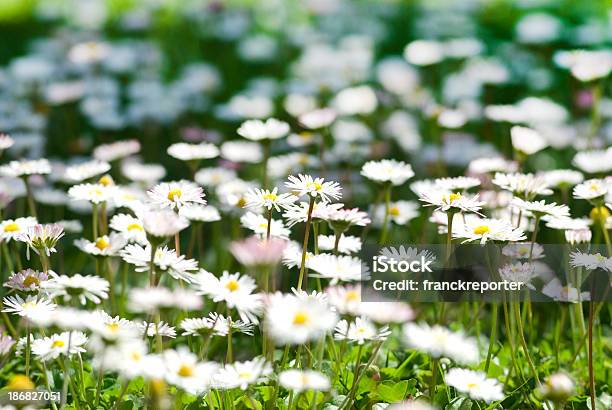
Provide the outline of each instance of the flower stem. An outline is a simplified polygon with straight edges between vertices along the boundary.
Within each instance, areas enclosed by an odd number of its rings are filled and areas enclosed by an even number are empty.
[[[385,211],[383,219],[381,237],[380,235],[379,244],[384,245],[387,239],[388,231],[388,220],[390,207],[391,195],[391,184],[387,184],[384,188]]]
[[[155,265],[154,261],[157,248],[157,246],[152,244],[151,245],[151,249],[149,265],[149,285],[152,287],[156,285],[155,270]]]
[[[487,352],[487,356],[485,364],[485,373],[489,374],[488,373],[492,356],[492,353],[496,338],[497,328],[498,311],[498,307],[497,303],[492,303],[492,313],[491,311],[492,318],[491,331],[489,343]]]
[[[26,188],[28,207],[30,212],[33,217],[37,218],[37,215],[35,203],[30,183],[29,184],[28,176],[24,176],[23,179]]]
[[[315,201],[315,197],[311,196],[308,210],[306,223],[303,243],[301,260],[299,276],[298,281],[298,290],[302,290],[302,285],[304,278],[305,269],[305,265],[308,243],[310,232],[310,228],[312,216],[312,212],[314,207]]]
[[[529,353],[523,330],[523,324],[520,311],[519,302],[517,301],[512,303],[514,310],[515,317],[518,325],[518,329],[519,339],[524,352],[531,371],[537,384],[540,385],[540,381],[537,372]]]
[[[267,242],[270,238],[271,232],[272,212],[272,209],[270,208],[267,213],[267,217],[266,236],[266,240]]]

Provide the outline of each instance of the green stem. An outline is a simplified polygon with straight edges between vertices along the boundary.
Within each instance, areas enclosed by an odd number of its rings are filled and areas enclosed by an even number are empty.
[[[494,302],[492,305],[492,314],[491,312],[492,317],[491,330],[490,338],[487,352],[487,356],[485,364],[485,373],[489,374],[488,373],[492,356],[493,348],[495,343],[497,330],[498,309],[498,305]]]
[[[302,290],[302,285],[304,278],[305,267],[306,263],[305,263],[309,238],[311,221],[312,217],[312,212],[314,207],[315,201],[315,197],[311,196],[308,210],[302,249],[301,263],[298,282],[298,290]]]
[[[386,242],[388,233],[388,223],[391,198],[391,185],[390,183],[383,186],[384,193],[385,207],[385,211],[382,224],[382,228],[381,235],[379,240],[379,244],[383,246]]]
[[[519,302],[517,301],[512,304],[514,309],[515,318],[518,325],[518,329],[519,339],[531,371],[537,384],[540,385],[540,382],[537,371],[531,358],[526,341],[524,334]]]

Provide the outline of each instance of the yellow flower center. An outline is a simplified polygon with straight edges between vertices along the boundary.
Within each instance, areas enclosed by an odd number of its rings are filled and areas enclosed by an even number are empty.
[[[473,389],[477,387],[477,384],[475,383],[471,382],[467,384],[467,388],[469,389]]]
[[[14,222],[13,222],[6,224],[4,227],[4,231],[7,232],[15,232],[20,230],[20,228],[18,224]]]
[[[299,311],[295,313],[292,324],[297,325],[304,325],[309,321],[309,317],[307,313],[302,311]]]
[[[104,186],[112,186],[114,183],[113,179],[108,175],[104,175],[99,179],[98,183]]]
[[[119,326],[118,323],[108,323],[110,324],[106,324],[106,327],[109,331],[114,332],[118,331],[119,330]]]
[[[591,210],[590,214],[590,218],[594,221],[598,222],[600,221],[605,222],[610,215],[610,212],[606,206],[598,206],[600,207],[595,207]]]
[[[143,229],[141,225],[136,223],[132,223],[127,226],[127,230],[130,231],[136,230],[140,231],[144,230]]]
[[[354,291],[348,291],[346,295],[346,300],[349,301],[355,301],[359,300],[359,296],[358,292]]]
[[[459,193],[450,193],[448,197],[450,202],[457,200],[461,198],[461,194]]]
[[[366,329],[362,327],[361,327],[357,329],[357,333],[362,334],[366,332]]]
[[[273,193],[268,193],[263,196],[263,199],[266,200],[275,201],[277,199],[277,195]]]
[[[30,301],[26,302],[21,305],[22,309],[28,309],[36,307],[36,303],[33,301]]]
[[[483,235],[490,232],[490,231],[489,227],[485,225],[480,225],[482,226],[478,226],[473,230],[474,234],[479,235]]]
[[[193,374],[193,366],[182,364],[177,372],[179,376],[184,377],[191,377]]]
[[[57,340],[53,342],[52,347],[53,348],[60,348],[65,346],[65,343],[61,340]]]
[[[130,355],[133,361],[140,361],[142,359],[142,355],[138,352],[132,352],[131,355]]]
[[[40,283],[39,279],[34,276],[30,275],[29,275],[23,280],[23,284],[25,287],[29,287],[34,284],[35,285],[37,286],[41,284]]]
[[[388,213],[389,211],[389,215],[396,216],[397,216],[401,213],[400,212],[398,207],[390,207]]]
[[[229,280],[225,286],[230,292],[234,292],[238,290],[239,289],[239,285],[237,281],[235,280]]]
[[[246,204],[246,202],[245,198],[242,197],[237,201],[236,206],[240,208],[244,208]]]
[[[251,379],[253,376],[253,374],[249,372],[241,372],[243,373],[239,373],[239,375],[238,375],[240,379]]]
[[[320,190],[322,189],[322,185],[320,183],[316,182],[315,181],[314,186],[315,190],[319,191]]]
[[[95,243],[95,247],[102,251],[106,249],[110,246],[110,243],[104,238],[98,238]]]
[[[592,183],[589,188],[591,189],[589,190],[598,191],[600,189],[600,185],[596,183]]]
[[[178,188],[176,188],[169,191],[167,196],[168,200],[173,201],[179,200],[183,192]]]

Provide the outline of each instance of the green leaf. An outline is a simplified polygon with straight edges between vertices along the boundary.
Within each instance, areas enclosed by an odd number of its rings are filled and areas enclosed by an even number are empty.
[[[469,398],[465,397],[458,397],[453,400],[446,406],[445,405],[445,410],[470,410],[472,407],[472,402]]]
[[[402,401],[406,396],[410,387],[410,382],[407,380],[400,381],[402,382],[394,383],[386,382],[378,386],[377,390],[380,397],[383,401],[391,403]]]
[[[242,403],[246,408],[254,410],[262,410],[262,406],[260,402],[253,398],[249,398],[248,396],[244,395],[237,400],[233,403]]]

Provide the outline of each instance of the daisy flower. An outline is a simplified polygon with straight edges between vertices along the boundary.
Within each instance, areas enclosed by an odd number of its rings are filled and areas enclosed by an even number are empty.
[[[502,254],[511,258],[516,259],[530,259],[530,255],[532,260],[540,259],[546,256],[544,254],[544,249],[541,244],[535,243],[531,244],[531,243],[524,242],[522,243],[512,243],[505,245],[502,249]]]
[[[517,197],[528,200],[538,195],[551,195],[552,193],[545,178],[531,174],[524,174],[516,173],[512,174],[496,173],[492,183],[503,189],[513,193]]]
[[[198,262],[193,259],[188,259],[183,255],[177,256],[175,250],[170,249],[166,246],[156,248],[153,261],[158,271],[166,272],[175,279],[185,281],[189,283],[193,282],[193,272],[198,271]],[[136,272],[144,272],[148,271],[151,257],[151,245],[129,244],[119,253],[125,262],[136,266]]]
[[[559,372],[558,373],[554,373],[547,377],[543,384],[539,388],[540,393],[544,397],[557,402],[564,402],[575,393],[576,385],[573,379],[565,373]]]
[[[188,226],[188,222],[185,218],[178,216],[175,212],[168,210],[148,210],[139,214],[139,219],[143,221],[143,226],[148,238],[152,238],[162,241],[173,236]]]
[[[565,218],[569,217],[569,207],[566,205],[559,205],[553,202],[548,204],[543,200],[539,201],[526,201],[518,197],[513,199],[512,204],[521,210],[533,214],[536,218],[540,218],[544,216],[548,216],[554,218]]]
[[[436,210],[448,213],[463,212],[473,212],[479,214],[479,210],[486,203],[478,200],[478,195],[471,196],[457,192],[458,193],[449,193],[448,191],[440,190],[431,190],[433,191],[423,193],[419,198],[419,200],[427,204],[424,206],[435,206]]]
[[[41,315],[43,317],[49,316],[52,311],[58,306],[48,299],[41,297],[29,296],[24,300],[18,295],[5,297],[3,300],[3,308],[1,312],[12,313],[30,320],[40,319]]]
[[[246,212],[240,219],[241,225],[247,229],[251,230],[257,235],[264,239],[267,234],[268,222],[267,218],[262,215],[251,212]],[[282,220],[270,219],[270,235],[273,237],[277,237],[287,239],[290,233],[290,230],[284,227]]]
[[[347,314],[355,316],[360,315],[362,311],[361,309],[362,305],[361,298],[361,287],[358,283],[354,285],[338,286],[331,286],[325,289],[325,294],[327,295],[327,299],[329,303],[338,313],[343,315]]]
[[[599,203],[603,202],[604,196],[608,193],[610,189],[608,185],[604,180],[598,179],[590,179],[580,184],[575,186],[573,190],[573,194],[574,198],[587,200],[592,203]]]
[[[297,200],[297,197],[290,193],[278,194],[278,188],[275,187],[272,191],[266,189],[266,190],[256,188],[245,193],[245,208],[264,208],[270,211],[273,207],[278,213],[281,209],[286,209]]]
[[[318,109],[301,114],[298,118],[299,123],[304,127],[308,129],[315,130],[321,129],[330,126],[335,120],[337,116],[336,111],[330,108],[321,108],[323,109]]]
[[[218,210],[214,206],[208,205],[199,205],[196,204],[192,205],[188,205],[184,206],[179,209],[179,216],[183,217],[193,222],[213,222],[221,220],[221,216]]]
[[[255,358],[255,359],[243,362],[236,362],[231,364],[227,364],[222,368],[220,368],[214,378],[216,387],[228,390],[238,388],[245,391],[250,385],[265,382],[267,378],[272,372],[272,365],[267,362],[264,358]]]
[[[1,152],[9,148],[14,145],[14,141],[9,135],[2,133],[0,133],[0,152]]]
[[[242,241],[233,241],[230,245],[230,251],[241,264],[248,267],[260,268],[273,267],[279,263],[282,257],[283,252],[287,245],[287,240],[274,237],[264,240],[256,236],[252,236]]]
[[[292,344],[301,344],[310,341],[321,339],[334,328],[338,320],[337,314],[332,310],[328,304],[320,300],[312,298],[300,298],[293,295],[276,293],[270,297],[266,305],[265,318],[265,324],[270,336],[277,345]]]
[[[104,161],[96,160],[92,160],[79,164],[70,166],[65,169],[63,179],[68,182],[80,182],[108,172],[111,168],[110,164]]]
[[[211,273],[200,269],[200,273],[195,278],[195,286],[198,293],[208,296],[215,302],[225,302],[229,308],[236,308],[242,320],[249,323],[257,323],[257,316],[260,312],[262,308],[262,302],[260,296],[253,293],[256,289],[255,281],[252,277],[238,273],[231,274],[225,270],[219,279]]]
[[[487,241],[502,242],[516,242],[525,240],[526,238],[523,230],[518,228],[514,228],[512,224],[507,220],[495,219],[478,219],[480,220],[466,221],[468,223],[458,225],[453,227],[452,235],[454,239],[464,239],[463,243],[477,241],[484,245]]]
[[[108,202],[113,199],[116,193],[116,186],[106,185],[98,183],[95,184],[87,183],[73,186],[68,190],[68,195],[73,199],[79,201],[87,201],[93,204],[99,204],[104,202]]]
[[[299,223],[305,223],[308,218],[308,212],[310,208],[310,204],[307,202],[301,202],[288,208],[283,214],[283,216],[286,220],[289,227],[291,227]],[[311,217],[312,221],[328,221],[333,213],[342,209],[343,205],[344,204],[338,203],[333,204],[321,202],[315,202],[312,209],[312,213]]]
[[[44,362],[58,358],[61,355],[66,355],[70,356],[74,354],[86,352],[84,346],[87,342],[88,339],[84,333],[79,331],[71,331],[59,334],[55,334],[49,337],[45,337],[41,339],[33,339],[31,348],[32,353],[40,358]]]
[[[578,171],[567,169],[557,169],[555,170],[547,171],[541,174],[548,185],[552,187],[560,187],[560,188],[572,186],[579,184],[584,181],[584,177],[582,173]]]
[[[165,183],[160,183],[147,192],[150,199],[153,203],[163,208],[167,207],[171,209],[180,208],[183,206],[190,204],[200,204],[205,205],[206,201],[203,199],[205,195],[202,188],[191,182],[182,180],[184,181],[180,181]]]
[[[543,294],[559,302],[574,303],[578,303],[582,301],[590,301],[590,292],[580,292],[580,290],[569,285],[563,286],[558,278],[555,278],[547,283],[541,290]]]
[[[530,288],[533,289],[533,286],[529,284],[534,278],[538,276],[536,272],[533,264],[529,263],[522,263],[517,263],[504,265],[503,267],[499,269],[500,277],[504,280],[511,282],[523,283]]]
[[[355,342],[360,345],[364,344],[367,341],[384,341],[392,333],[387,326],[377,329],[366,317],[357,317],[354,322],[349,323],[345,320],[342,320],[336,325],[335,330],[334,339],[339,340],[347,340],[351,342]]]
[[[571,229],[564,232],[566,241],[568,244],[573,245],[585,243],[590,243],[592,238],[592,234],[591,230],[587,228],[588,229],[579,229],[575,230]]]
[[[55,246],[64,235],[63,227],[57,224],[48,224],[44,225],[38,224],[28,228],[15,239],[17,240],[26,243],[28,247],[27,255],[29,259],[29,250],[33,249],[35,253],[39,254],[43,253],[48,257],[52,253],[56,252]]]
[[[110,236],[105,235],[97,238],[94,242],[90,241],[84,238],[78,239],[74,241],[74,245],[82,251],[94,256],[116,256],[122,248],[127,244],[127,239],[121,234],[115,233],[111,233]]]
[[[512,146],[516,150],[527,155],[531,155],[545,148],[549,145],[542,135],[536,131],[530,128],[519,126],[514,126],[510,129]]]
[[[184,336],[192,335],[193,336],[206,336],[212,332],[213,335],[220,336],[227,336],[227,335],[231,326],[233,332],[243,333],[249,335],[253,335],[253,329],[255,325],[252,323],[246,323],[240,320],[234,322],[231,318],[227,318],[212,311],[207,318],[189,318],[185,319],[180,323],[180,327],[185,331],[181,334]]]
[[[404,225],[413,219],[419,216],[419,205],[413,201],[407,201],[402,200],[394,202],[390,202],[388,212],[388,216],[389,220],[398,225]],[[379,206],[375,208],[374,219],[376,225],[382,225],[386,211],[385,207]]]
[[[237,163],[250,163],[254,164],[262,162],[263,154],[261,146],[257,142],[243,141],[226,141],[221,146],[221,156],[229,161]]]
[[[26,177],[32,175],[45,175],[51,173],[51,165],[47,159],[29,160],[10,161],[7,165],[0,166],[0,174],[5,176],[14,177]]]
[[[339,237],[338,246],[338,252],[345,254],[349,254],[356,253],[360,251],[362,246],[362,241],[360,237],[352,236],[347,236],[343,234]],[[334,250],[335,246],[336,239],[335,235],[318,235],[318,244],[319,250],[330,251]]]
[[[502,385],[495,379],[488,379],[485,373],[466,369],[454,368],[449,370],[445,376],[445,380],[448,385],[453,387],[460,392],[465,393],[472,399],[485,401],[486,403],[503,400],[505,396],[503,392]]]
[[[112,230],[116,231],[122,235],[128,242],[136,242],[140,244],[147,244],[146,234],[144,230],[143,222],[139,219],[131,215],[121,213],[113,216],[110,221],[109,226]]]
[[[464,191],[478,186],[482,183],[479,179],[471,177],[460,176],[458,177],[454,177],[438,178],[434,180],[434,184],[441,189],[447,191]]]
[[[102,310],[96,310],[90,314],[87,324],[87,328],[94,333],[102,337],[108,341],[112,341],[126,339],[131,339],[138,337],[137,330],[137,325],[133,322],[119,316],[112,317],[109,314]]]
[[[0,223],[0,240],[7,242],[12,241],[10,239],[17,240],[17,237],[27,230],[29,228],[37,224],[36,218],[32,217],[24,217],[20,218],[17,218],[13,220],[5,220]]]
[[[153,185],[162,179],[166,176],[166,171],[165,167],[159,164],[146,164],[131,160],[124,160],[121,164],[121,172],[127,179],[140,184],[146,187]]]
[[[209,187],[216,187],[233,180],[237,178],[237,173],[232,169],[223,168],[219,167],[210,167],[206,168],[203,168],[197,171],[194,177],[195,182],[202,186]]]
[[[218,372],[218,364],[211,362],[199,362],[196,355],[192,353],[185,347],[181,347],[176,350],[165,350],[162,357],[165,370],[163,373],[165,379],[168,383],[188,392],[189,394],[198,395],[202,394],[209,390],[212,384],[214,375]]]
[[[435,358],[443,357],[447,357],[459,363],[466,364],[477,363],[479,356],[477,344],[475,340],[467,337],[461,332],[453,332],[446,328],[439,325],[430,326],[425,323],[421,324],[409,323],[403,327],[403,340],[409,347],[426,353]]]
[[[337,182],[331,181],[324,182],[324,178],[313,178],[312,176],[308,175],[299,174],[297,178],[291,174],[288,178],[288,182],[285,183],[286,187],[293,192],[296,196],[301,197],[306,195],[312,198],[319,198],[322,202],[327,203],[341,198],[341,187]]]
[[[85,305],[89,299],[95,304],[100,304],[102,300],[108,298],[109,282],[98,276],[84,276],[80,274],[76,274],[71,276],[63,275],[58,276],[42,283],[41,288],[47,292],[50,298],[61,296],[67,301],[71,300],[73,297],[78,299],[81,304]]]
[[[507,160],[503,158],[499,157],[485,157],[481,158],[478,158],[471,161],[468,166],[468,173],[474,175],[490,174],[491,173],[498,172],[505,173],[516,172],[518,165],[516,162]]]
[[[336,232],[344,232],[352,226],[365,226],[371,223],[371,221],[366,212],[361,211],[357,208],[350,209],[341,209],[334,211],[332,211],[327,219],[327,221],[331,228]]]
[[[552,229],[563,230],[579,230],[588,229],[592,222],[589,218],[551,218],[546,221],[546,226]]]
[[[139,152],[141,147],[139,142],[134,139],[129,140],[125,140],[97,146],[93,151],[93,157],[99,160],[110,162],[133,155]]]
[[[15,273],[12,273],[7,282],[3,283],[6,288],[27,292],[33,292],[38,291],[42,282],[47,281],[51,274],[52,278],[55,274],[52,270],[48,273],[35,271],[29,268]]]
[[[610,258],[604,256],[599,253],[593,254],[584,253],[579,251],[570,253],[570,265],[574,267],[583,267],[589,270],[602,269],[612,272],[612,257]]]
[[[383,324],[398,323],[405,323],[414,319],[415,317],[415,312],[407,303],[390,301],[377,301],[373,302],[362,302],[361,307],[361,315],[375,322]]]
[[[142,334],[150,337],[154,337],[158,335],[163,337],[174,338],[176,337],[176,329],[165,322],[161,321],[157,323],[143,321],[136,326]]]
[[[168,155],[174,158],[184,161],[196,161],[204,159],[210,159],[219,156],[220,151],[215,145],[208,143],[191,144],[182,142],[170,145],[167,150]]]
[[[612,169],[612,147],[605,150],[599,150],[581,151],[576,154],[573,159],[573,164],[584,172],[590,174],[602,174],[609,173]]]
[[[367,271],[360,259],[356,257],[346,256],[338,256],[331,254],[324,253],[315,255],[308,259],[306,266],[318,274],[311,274],[311,276],[329,279],[332,286],[340,281],[346,282],[353,281],[360,281]],[[364,275],[361,274],[363,270]]]
[[[410,165],[404,162],[391,159],[384,159],[380,161],[370,161],[364,164],[361,170],[361,175],[370,180],[379,183],[390,183],[395,186],[401,185],[411,178],[415,175]]]
[[[328,377],[319,372],[310,370],[303,370],[291,369],[281,372],[278,376],[280,385],[289,390],[299,393],[305,391],[326,391],[330,389],[331,385]]]
[[[279,139],[289,134],[290,128],[287,123],[271,118],[265,121],[257,120],[250,120],[243,122],[237,131],[239,135],[249,140],[255,141]]]

